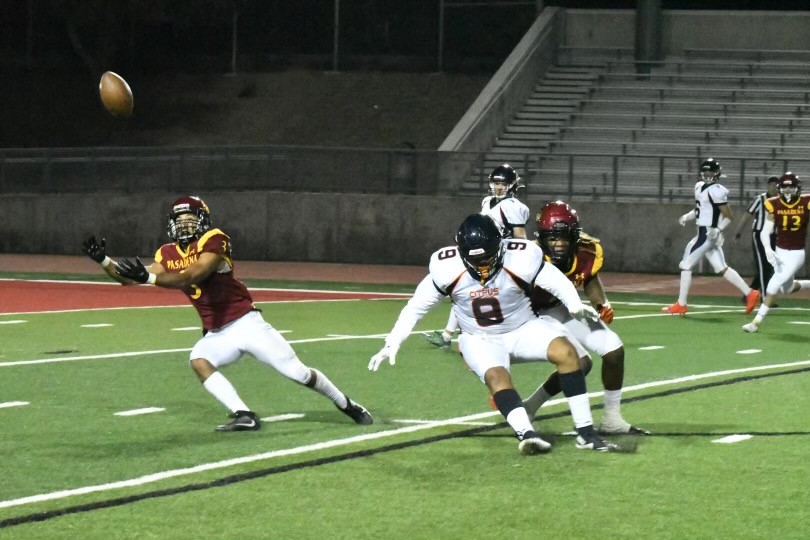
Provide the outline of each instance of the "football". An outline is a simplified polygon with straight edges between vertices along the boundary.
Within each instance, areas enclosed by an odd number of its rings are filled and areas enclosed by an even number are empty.
[[[119,75],[111,71],[108,71],[102,74],[99,85],[99,93],[102,103],[109,113],[117,117],[129,117],[132,115],[134,102],[132,92],[127,82]]]

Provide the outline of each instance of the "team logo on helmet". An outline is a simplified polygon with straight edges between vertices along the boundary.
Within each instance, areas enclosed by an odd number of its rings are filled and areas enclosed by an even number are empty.
[[[567,271],[571,268],[582,229],[576,211],[566,203],[562,201],[554,201],[544,206],[536,217],[537,230],[536,235],[540,246],[545,254],[551,258],[553,264],[562,270]]]
[[[179,243],[184,246],[188,245],[193,239],[201,237],[204,233],[210,229],[211,224],[209,207],[203,200],[195,196],[187,196],[176,200],[172,204],[171,209],[167,216],[168,217],[167,234],[174,241]],[[191,219],[185,218],[181,220],[179,218],[185,215],[191,215],[197,219]]]
[[[502,265],[503,257],[502,236],[499,228],[491,217],[481,214],[474,214],[467,217],[459,228],[455,239],[463,262],[471,276],[482,284],[495,275]]]
[[[500,199],[505,197],[514,195],[519,188],[524,187],[520,183],[521,178],[510,164],[504,164],[495,168],[489,176],[489,182],[490,192],[495,198]],[[504,189],[503,184],[507,184]]]
[[[791,172],[787,172],[780,177],[777,190],[781,199],[786,203],[790,204],[798,198],[801,192],[801,182],[798,177],[798,176]]]

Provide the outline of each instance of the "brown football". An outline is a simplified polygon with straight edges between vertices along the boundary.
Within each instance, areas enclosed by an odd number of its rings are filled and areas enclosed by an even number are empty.
[[[117,74],[111,71],[107,71],[102,75],[99,85],[99,92],[100,98],[105,108],[113,115],[119,117],[129,117],[132,115],[134,102],[132,92],[127,82]]]

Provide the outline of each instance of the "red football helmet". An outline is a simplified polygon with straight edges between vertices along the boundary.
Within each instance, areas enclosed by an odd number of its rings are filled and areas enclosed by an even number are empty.
[[[801,182],[798,177],[798,176],[791,172],[787,172],[780,177],[778,187],[777,189],[780,197],[784,202],[790,204],[801,194]]]
[[[571,267],[582,229],[576,211],[563,201],[554,201],[544,206],[536,217],[537,230],[536,236],[544,253],[550,257],[554,265],[566,271]]]
[[[168,214],[168,235],[172,240],[177,242],[184,246],[189,244],[193,239],[198,238],[203,234],[210,229],[211,224],[209,208],[203,200],[195,196],[188,196],[180,198],[173,202],[170,212]],[[192,215],[196,217],[196,222],[179,224],[177,220],[181,215]]]

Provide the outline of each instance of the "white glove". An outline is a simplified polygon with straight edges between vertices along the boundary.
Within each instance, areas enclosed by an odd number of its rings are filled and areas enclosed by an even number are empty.
[[[576,319],[586,323],[589,321],[594,322],[599,320],[599,314],[593,307],[583,304],[582,303],[580,309],[577,311],[572,311],[570,315]]]
[[[766,258],[769,264],[775,267],[782,264],[781,260],[773,250],[767,249],[766,252]]]
[[[721,232],[715,241],[716,246],[718,247],[722,247],[724,243],[724,234]]]
[[[707,238],[711,243],[716,244],[718,243],[718,238],[721,234],[719,229],[715,228],[710,228],[707,232]]]
[[[395,365],[396,361],[396,355],[400,345],[392,345],[386,344],[379,352],[372,357],[368,365],[368,369],[372,371],[377,371],[380,365],[384,360],[388,359],[390,365]]]
[[[686,215],[683,215],[678,218],[678,222],[680,226],[684,227],[685,226],[687,221],[686,219]]]

